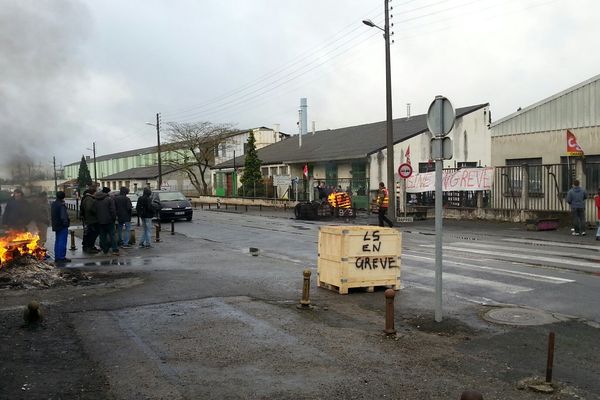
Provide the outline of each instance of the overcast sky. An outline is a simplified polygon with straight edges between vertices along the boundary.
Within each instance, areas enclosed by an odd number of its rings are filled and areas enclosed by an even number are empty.
[[[309,121],[316,121],[317,130],[385,120],[385,84],[384,41],[380,31],[363,25],[360,20],[369,19],[383,27],[383,0],[227,0],[0,0],[0,164],[5,164],[18,154],[49,165],[54,154],[60,164],[76,161],[96,142],[99,155],[156,144],[155,128],[144,124],[160,112],[164,121],[205,121],[233,123],[239,128],[280,125],[281,131],[296,134],[300,97],[308,97]],[[456,107],[489,102],[495,120],[600,73],[600,54],[598,50],[600,2],[594,0],[392,0],[393,23],[392,68],[394,118],[406,116],[406,103],[412,103],[412,115],[424,113],[436,94],[446,95]]]

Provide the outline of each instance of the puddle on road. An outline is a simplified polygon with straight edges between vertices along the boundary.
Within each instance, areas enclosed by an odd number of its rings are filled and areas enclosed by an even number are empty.
[[[67,266],[62,267],[66,269],[83,267],[106,266],[145,266],[151,264],[152,259],[148,258],[134,257],[136,258],[116,258],[112,259],[92,260],[88,260],[77,262],[80,260],[73,260],[73,262]]]

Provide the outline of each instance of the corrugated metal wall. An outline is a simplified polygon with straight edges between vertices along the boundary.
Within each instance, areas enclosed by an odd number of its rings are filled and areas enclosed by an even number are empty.
[[[593,126],[600,126],[600,75],[581,84],[524,109],[520,112],[502,119],[491,125],[492,136],[537,132],[588,127]]]

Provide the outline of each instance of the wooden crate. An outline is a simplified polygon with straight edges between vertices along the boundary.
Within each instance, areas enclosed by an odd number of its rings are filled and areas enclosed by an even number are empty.
[[[376,286],[389,286],[398,291],[400,287],[401,246],[401,232],[391,228],[364,226],[325,226],[320,228],[318,246],[319,250],[318,259],[317,286],[336,290],[341,294],[347,294],[349,288],[365,288],[371,292]]]

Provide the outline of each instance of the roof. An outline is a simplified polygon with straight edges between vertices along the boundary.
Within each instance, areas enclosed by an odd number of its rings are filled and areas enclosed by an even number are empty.
[[[96,158],[96,162],[114,159],[124,158],[133,156],[149,154],[157,153],[157,146],[152,146],[130,150],[98,156]],[[234,136],[241,133],[245,133],[251,130],[273,130],[272,128],[262,127],[258,127],[256,128],[244,129],[231,132],[230,136]],[[280,131],[279,134],[282,137],[289,137],[290,135]],[[66,166],[76,165],[80,164],[81,160],[68,164]],[[165,146],[169,143],[161,143],[161,145]]]
[[[314,162],[334,160],[346,160],[364,158],[386,147],[386,121],[330,130],[324,130],[302,136],[302,147],[298,146],[298,135],[289,138],[257,150],[257,154],[263,164],[284,164]],[[410,116],[410,119],[402,118],[393,120],[394,143],[398,143],[427,131],[426,114]],[[245,156],[240,156],[217,165],[211,169],[231,168],[235,165],[239,166],[244,165]],[[489,102],[468,107],[458,108],[455,113],[458,118],[489,105]]]
[[[542,100],[535,103],[524,108],[520,108],[519,110],[500,119],[492,123],[491,126],[493,128],[498,125],[505,123],[508,121],[521,116],[539,107],[552,102],[562,97],[570,94],[578,90],[595,82],[600,81],[600,74],[589,79],[568,88]]]
[[[130,169],[107,176],[103,177],[102,180],[112,180],[135,179],[154,179],[158,177],[158,166],[149,166],[147,167],[139,167]],[[162,174],[165,175],[174,171],[178,169],[170,166],[162,166]]]

